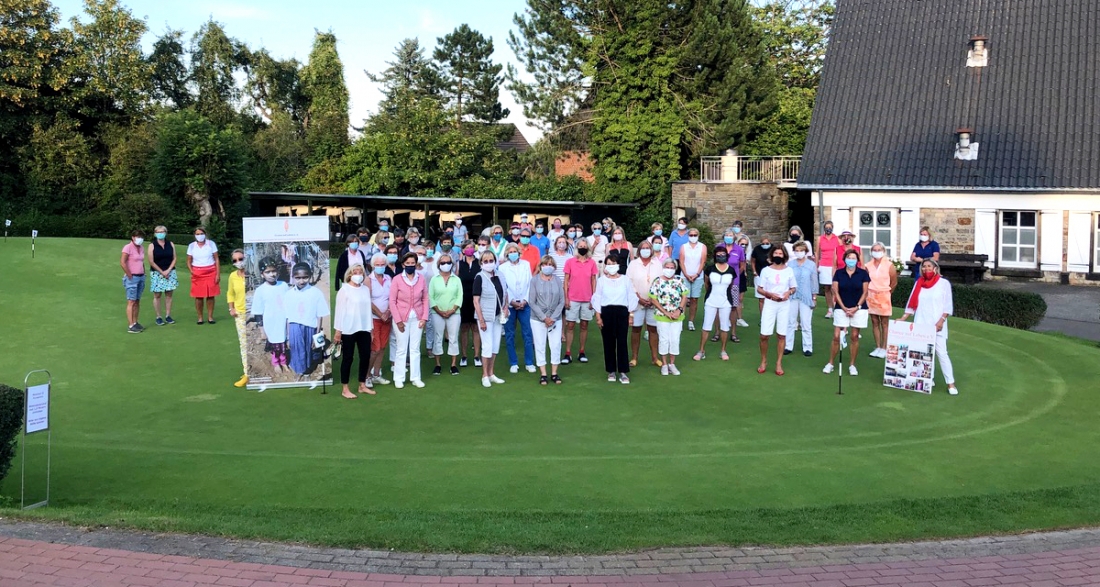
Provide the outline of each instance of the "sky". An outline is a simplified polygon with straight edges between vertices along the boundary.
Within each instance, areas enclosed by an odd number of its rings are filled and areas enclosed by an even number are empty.
[[[404,38],[417,37],[429,56],[437,40],[464,22],[494,41],[494,62],[504,64],[517,62],[506,42],[514,14],[524,10],[525,0],[418,0],[414,2],[395,0],[265,0],[185,1],[163,0],[120,0],[134,16],[145,20],[149,30],[144,40],[145,51],[149,51],[154,40],[170,28],[183,30],[188,39],[210,17],[221,23],[230,36],[244,42],[253,50],[263,46],[276,58],[295,58],[304,63],[308,58],[315,32],[330,30],[336,35],[350,97],[350,119],[353,126],[361,126],[364,119],[375,110],[381,97],[378,85],[368,79],[363,70],[378,73],[383,71],[398,43]],[[516,123],[529,142],[535,142],[542,133],[528,124],[511,94],[502,86],[500,100],[511,112],[506,121]],[[83,15],[83,0],[53,0],[67,26],[70,18]]]

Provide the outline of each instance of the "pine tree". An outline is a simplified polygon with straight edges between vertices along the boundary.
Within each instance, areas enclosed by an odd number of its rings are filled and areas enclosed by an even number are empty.
[[[154,42],[151,54],[146,58],[151,70],[151,98],[156,102],[179,109],[185,108],[192,104],[194,99],[188,87],[189,72],[184,62],[186,50],[182,40],[184,32],[177,30],[168,30]]]
[[[423,97],[438,98],[440,94],[440,84],[438,75],[431,63],[425,56],[417,38],[408,38],[401,41],[394,51],[394,60],[386,62],[389,67],[380,74],[365,73],[371,81],[382,84],[383,99],[379,105],[379,111],[384,112],[401,108],[409,99],[416,100]]]
[[[348,144],[349,118],[348,114],[349,98],[343,75],[343,66],[336,47],[336,36],[330,32],[324,33],[317,32],[308,63],[301,71],[303,93],[309,104],[306,117],[303,123],[308,154],[307,159],[311,165],[340,156]]]
[[[494,123],[506,117],[509,113],[499,102],[502,65],[492,63],[493,42],[463,23],[451,33],[438,39],[438,44],[433,55],[437,67],[442,98],[453,113],[456,122],[467,120],[488,123]]]
[[[240,91],[236,83],[235,75],[242,67],[245,54],[241,43],[229,37],[219,23],[211,20],[202,26],[192,39],[190,79],[197,91],[195,106],[198,112],[217,125],[225,125],[234,120],[240,97]]]

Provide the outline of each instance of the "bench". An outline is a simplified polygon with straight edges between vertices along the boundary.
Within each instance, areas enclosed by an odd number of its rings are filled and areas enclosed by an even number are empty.
[[[988,255],[945,253],[940,252],[939,264],[941,269],[941,274],[953,282],[960,282],[966,284],[974,284],[983,280],[986,269],[985,264],[988,260]],[[914,276],[919,275],[919,267],[915,264],[909,264]]]

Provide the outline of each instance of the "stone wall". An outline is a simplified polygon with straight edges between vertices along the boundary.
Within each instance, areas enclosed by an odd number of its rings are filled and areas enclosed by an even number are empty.
[[[975,232],[975,209],[942,209],[920,208],[920,220],[921,226],[928,226],[932,234],[933,239],[939,243],[943,252],[948,253],[966,254],[974,252]]]
[[[672,183],[673,217],[677,216],[677,209],[695,208],[697,215],[696,221],[708,226],[718,236],[737,219],[744,223],[744,231],[755,244],[765,235],[773,239],[780,238],[788,228],[788,194],[773,183],[721,183],[685,181]]]

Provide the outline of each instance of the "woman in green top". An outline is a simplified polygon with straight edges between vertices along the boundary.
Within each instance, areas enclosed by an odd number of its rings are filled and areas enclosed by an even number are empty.
[[[661,374],[679,376],[680,372],[674,362],[680,351],[680,340],[685,312],[689,297],[689,289],[680,276],[676,275],[677,263],[671,259],[666,259],[663,265],[661,274],[650,286],[649,297],[654,303],[656,326],[658,337],[658,350],[662,360]]]
[[[437,259],[437,274],[430,279],[428,292],[434,335],[432,350],[436,364],[432,375],[440,375],[442,371],[440,358],[443,352],[443,337],[446,332],[448,344],[448,353],[451,358],[450,374],[459,375],[457,364],[459,349],[458,339],[461,323],[461,309],[463,298],[463,290],[461,281],[453,272],[454,266],[451,254],[444,252]]]

